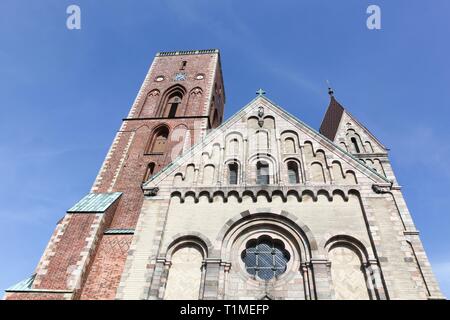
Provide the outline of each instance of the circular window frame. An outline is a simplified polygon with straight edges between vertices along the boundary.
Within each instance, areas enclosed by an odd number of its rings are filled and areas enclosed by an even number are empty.
[[[205,79],[205,75],[206,74],[200,73],[195,76],[195,80],[196,80],[200,81]]]
[[[165,77],[163,75],[159,75],[155,77],[154,81],[157,82],[161,82],[165,80]]]
[[[252,230],[245,233],[237,240],[233,246],[235,250],[232,256],[232,265],[236,266],[236,272],[241,279],[253,285],[258,286],[265,283],[274,283],[281,285],[288,282],[296,275],[296,271],[300,270],[300,257],[295,248],[295,246],[289,238],[281,232],[267,228],[259,228],[256,230]],[[275,240],[281,241],[284,245],[284,249],[289,253],[290,258],[286,265],[286,270],[278,276],[275,276],[269,280],[264,280],[254,275],[249,274],[247,270],[244,262],[241,257],[242,251],[246,249],[247,243],[251,240],[256,240],[262,236],[268,236]]]
[[[291,259],[291,253],[285,249],[285,243],[280,239],[276,239],[265,233],[256,238],[252,238],[247,241],[244,248],[241,252],[241,259],[244,263],[244,267],[246,271],[250,276],[254,276],[256,280],[269,281],[275,278],[276,279],[286,272],[288,264]],[[270,252],[270,254],[272,261],[269,265],[272,272],[269,279],[265,279],[261,276],[259,272],[262,265],[258,264],[256,257],[258,257],[262,252],[266,253],[266,254]],[[252,266],[248,266],[245,261],[245,257],[247,253],[247,250],[251,247],[256,251],[254,265]],[[279,267],[275,267],[273,254],[274,250],[278,250],[284,257],[284,264]],[[263,243],[270,246],[269,251],[263,250],[263,252],[260,251],[259,245]],[[248,269],[254,269],[255,274],[253,275]],[[279,273],[277,274],[276,270],[279,270]]]

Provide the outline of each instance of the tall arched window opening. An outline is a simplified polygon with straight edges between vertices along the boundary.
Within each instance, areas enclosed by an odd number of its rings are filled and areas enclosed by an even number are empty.
[[[289,183],[294,184],[300,183],[299,182],[299,174],[298,165],[297,163],[293,161],[289,161],[287,165],[288,175]]]
[[[270,182],[269,170],[269,166],[268,163],[261,161],[259,161],[256,166],[257,172],[256,183],[259,184],[269,184]]]
[[[228,164],[228,168],[229,174],[228,180],[230,185],[236,185],[238,182],[238,164],[234,162],[235,163],[232,163]]]
[[[360,153],[360,151],[357,141],[355,137],[352,137],[351,140],[352,143],[355,151],[357,152],[355,153]]]
[[[180,92],[176,92],[172,94],[171,94],[168,99],[166,104],[164,117],[173,118],[177,116],[177,113],[182,101],[183,96]]]

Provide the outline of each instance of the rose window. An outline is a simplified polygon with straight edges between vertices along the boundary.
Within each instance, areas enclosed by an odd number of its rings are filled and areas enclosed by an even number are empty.
[[[280,275],[286,271],[287,264],[290,259],[290,253],[286,250],[283,242],[272,238],[268,236],[262,236],[257,239],[252,239],[247,242],[246,249],[242,251],[241,256],[243,262],[244,262],[246,270],[249,274],[253,275],[263,280],[269,280]]]

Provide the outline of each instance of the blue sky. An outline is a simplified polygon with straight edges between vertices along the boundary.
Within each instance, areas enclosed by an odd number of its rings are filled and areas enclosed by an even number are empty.
[[[450,189],[450,98],[449,21],[450,1],[388,0],[231,1],[185,0],[147,1],[73,0],[1,0],[0,5],[0,151],[1,158],[0,175],[0,289],[6,288],[32,273],[58,221],[70,207],[89,191],[122,118],[126,116],[156,51],[220,48],[227,97],[226,110],[227,118],[252,99],[257,88],[264,87],[269,98],[313,127],[318,129],[328,103],[325,79],[331,80],[338,100],[390,149],[390,158],[431,262],[446,296],[450,298],[450,213],[448,207],[448,193]],[[66,9],[72,3],[81,7],[82,29],[69,31],[66,27]],[[368,30],[366,8],[371,4],[380,5],[382,14],[382,30]]]

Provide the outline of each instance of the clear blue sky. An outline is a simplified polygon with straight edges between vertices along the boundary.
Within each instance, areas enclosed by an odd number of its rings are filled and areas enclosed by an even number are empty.
[[[313,127],[318,128],[328,102],[325,80],[329,79],[334,86],[337,99],[389,148],[391,161],[428,254],[446,296],[450,298],[450,221],[449,202],[450,180],[450,61],[449,57],[450,41],[450,0],[370,0],[247,1],[173,0],[169,1],[53,0],[1,0],[0,5],[0,176],[0,290],[5,288],[32,274],[57,222],[71,206],[88,192],[121,121],[127,114],[155,54],[157,51],[220,48],[227,96],[226,117],[230,116],[252,99],[257,88],[265,88],[268,97]],[[366,27],[366,9],[370,3],[380,5],[382,12],[382,31],[369,31]],[[82,30],[70,31],[66,28],[66,7],[71,4],[80,5],[82,13]]]

